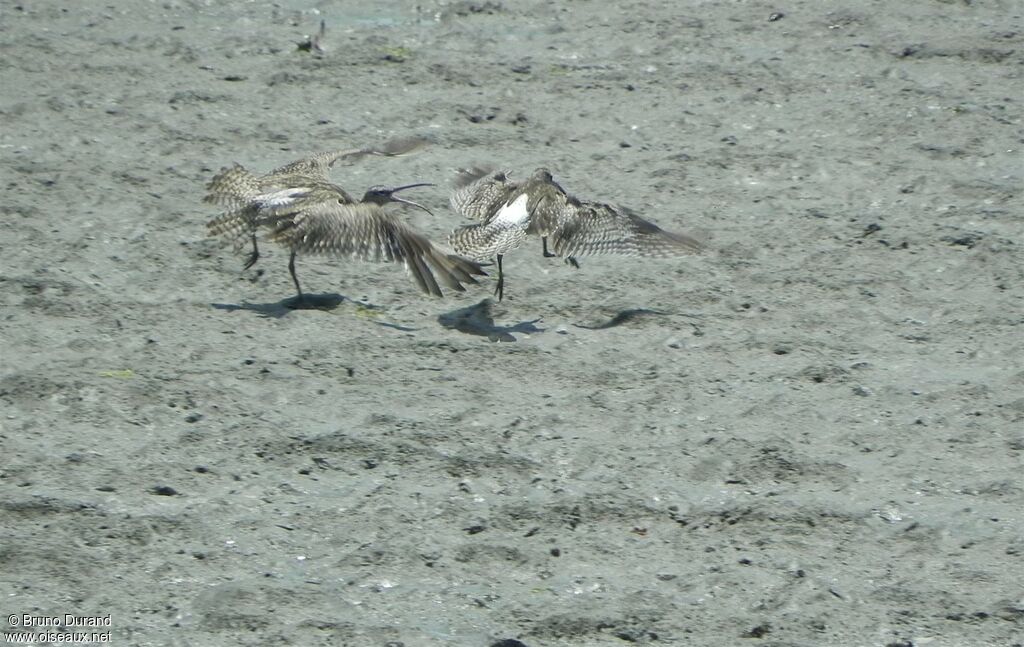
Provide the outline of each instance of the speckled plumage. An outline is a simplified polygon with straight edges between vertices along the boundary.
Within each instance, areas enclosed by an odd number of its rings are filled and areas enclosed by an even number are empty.
[[[507,170],[492,170],[477,167],[469,169],[460,169],[454,181],[454,189],[450,196],[450,204],[456,212],[465,217],[481,222],[486,222],[509,197],[509,188],[518,185],[510,179]]]
[[[300,254],[332,254],[368,261],[402,263],[423,292],[442,297],[441,285],[462,292],[465,284],[477,283],[475,276],[486,275],[479,264],[442,250],[382,207],[389,202],[408,202],[393,196],[396,191],[418,185],[390,189],[373,187],[358,201],[340,187],[326,180],[330,165],[345,156],[383,153],[379,151],[354,150],[320,154],[294,162],[262,176],[256,176],[239,165],[224,169],[209,183],[207,201],[225,205],[228,211],[207,223],[210,235],[223,236],[240,248],[249,237],[254,242],[252,263],[259,254],[255,243],[257,230],[266,230],[269,239],[290,250],[289,270],[301,299],[302,291],[294,269],[295,257]],[[392,143],[387,148],[390,155],[407,145],[403,139],[401,146]]]
[[[221,236],[233,243],[236,251],[240,251],[247,241],[251,242],[252,249],[244,269],[251,267],[259,258],[257,239],[256,211],[253,203],[259,196],[293,187],[300,187],[321,182],[328,182],[330,169],[341,159],[352,161],[371,155],[390,157],[406,155],[425,145],[427,140],[415,137],[393,139],[378,148],[356,148],[316,153],[305,158],[291,162],[262,175],[256,175],[237,163],[230,167],[222,168],[206,186],[207,192],[204,202],[225,207],[226,212],[207,223],[210,235]],[[356,203],[355,199],[335,185],[336,192],[349,203]]]
[[[464,291],[463,283],[476,283],[475,275],[485,275],[478,264],[442,250],[381,206],[365,200],[353,203],[333,184],[322,182],[267,194],[254,203],[257,214],[256,226],[269,230],[269,239],[291,250],[292,254],[329,254],[374,262],[402,263],[422,291],[437,296],[443,296],[438,280],[450,289]]]
[[[692,237],[666,231],[654,224],[641,218],[628,209],[598,202],[577,200],[573,198],[567,203],[558,226],[549,234],[555,255],[566,257],[575,257],[598,254],[609,254],[650,257],[670,257],[690,253],[699,253],[703,248],[702,244]]]
[[[505,227],[469,225],[454,230],[449,237],[449,243],[456,252],[477,261],[485,261],[496,257],[518,247],[526,237],[525,229],[518,227]]]
[[[521,195],[527,196],[526,207],[529,218],[522,224],[525,234],[546,236],[556,227],[561,213],[570,198],[562,187],[555,182],[547,169],[539,168],[526,180],[517,182],[511,179],[507,171],[490,171],[479,168],[460,171],[455,181],[456,187],[450,198],[451,205],[459,214],[478,221],[483,228],[505,223],[495,223],[500,211]]]
[[[455,188],[450,198],[451,205],[459,214],[479,222],[458,228],[450,234],[449,241],[456,252],[477,260],[496,258],[498,267],[497,296],[501,299],[503,292],[502,256],[520,245],[528,235],[541,236],[544,256],[563,256],[569,264],[579,267],[574,257],[595,254],[612,254],[636,256],[665,257],[701,251],[702,245],[691,237],[665,231],[627,209],[602,203],[580,200],[570,195],[554,180],[547,169],[539,168],[525,181],[514,182],[507,171],[476,168],[461,171],[455,181]],[[513,208],[523,199],[525,212],[521,214]],[[549,238],[554,254],[548,251]]]

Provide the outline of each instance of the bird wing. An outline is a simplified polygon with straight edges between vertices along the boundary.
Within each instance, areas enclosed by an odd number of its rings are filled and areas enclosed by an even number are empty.
[[[269,238],[299,253],[320,253],[350,256],[361,260],[391,262],[403,259],[408,250],[403,245],[403,237],[410,232],[408,228],[378,206],[366,204],[344,204],[328,200],[312,202],[305,197],[291,198],[291,204],[287,204],[288,196],[280,195],[271,199],[261,208],[260,223],[270,229]]]
[[[264,190],[250,202],[259,210],[261,223],[268,218],[272,218],[280,214],[289,214],[298,213],[311,208],[332,204],[353,205],[358,203],[344,189],[329,182],[318,181],[314,178],[303,177],[284,183],[267,183]]]
[[[260,193],[260,185],[259,178],[236,162],[233,166],[223,168],[206,184],[207,194],[203,199],[205,203],[221,205],[231,209],[238,209]]]
[[[525,189],[530,197],[527,206],[530,218],[526,234],[545,236],[549,236],[558,226],[563,218],[563,214],[570,198],[561,187],[552,181],[535,182]]]
[[[262,221],[283,212],[291,212],[326,199],[347,203],[355,202],[341,187],[307,176],[254,176],[238,164],[231,168],[225,168],[210,182],[211,192],[206,198],[206,202],[218,202],[227,206],[226,212],[207,222],[208,234],[212,236],[220,236],[232,242],[236,248],[240,248],[246,240],[255,234]]]
[[[247,204],[228,211],[212,219],[206,223],[209,236],[219,236],[232,242],[236,249],[240,249],[248,238],[255,233],[259,216],[258,210],[251,204]]]
[[[420,136],[409,136],[391,139],[380,146],[341,150],[323,153],[319,153],[316,157],[328,167],[333,166],[338,160],[357,161],[366,156],[397,157],[408,155],[424,147],[429,144],[429,140]]]
[[[450,288],[463,292],[462,283],[476,283],[473,275],[485,275],[479,264],[445,252],[434,245],[425,237],[377,205],[368,203],[344,204],[330,198],[315,200],[309,195],[281,195],[268,201],[259,223],[270,228],[270,239],[300,253],[318,253],[338,255],[374,262],[402,263],[422,291],[438,296],[442,295],[438,279]]]
[[[340,160],[355,161],[367,156],[397,157],[410,154],[423,147],[429,143],[427,139],[417,136],[411,136],[392,139],[377,147],[368,147],[344,149],[314,153],[306,158],[294,161],[270,172],[268,176],[302,175],[326,181],[331,167]]]
[[[510,179],[507,172],[502,170],[491,170],[477,167],[470,169],[461,169],[454,180],[455,189],[450,196],[450,203],[454,210],[464,217],[483,222],[495,214],[510,198],[519,184]]]
[[[551,235],[553,247],[556,254],[566,257],[573,257],[594,254],[612,254],[638,256],[666,257],[698,252],[703,249],[703,245],[692,237],[666,231],[626,209],[595,202],[570,200],[563,211],[560,224]]]
[[[223,167],[206,186],[208,192],[203,201],[207,203],[225,206],[225,212],[207,222],[208,236],[220,236],[232,242],[236,249],[240,249],[255,230],[256,226],[257,211],[254,207],[254,202],[261,193],[260,178],[237,163],[230,167]]]
[[[459,254],[477,261],[483,261],[493,258],[499,254],[504,254],[518,247],[525,237],[525,230],[517,227],[504,227],[475,223],[457,228],[450,233],[448,240],[450,246]]]

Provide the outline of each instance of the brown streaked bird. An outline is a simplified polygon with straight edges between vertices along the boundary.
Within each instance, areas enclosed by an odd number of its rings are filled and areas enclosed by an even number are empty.
[[[500,301],[503,296],[504,276],[502,266],[503,255],[521,244],[527,235],[540,235],[542,242],[542,252],[545,257],[560,256],[577,268],[576,256],[596,254],[665,257],[700,252],[704,246],[689,236],[665,231],[627,209],[602,203],[580,200],[566,192],[545,168],[539,168],[526,180],[519,182],[511,180],[507,171],[476,169],[462,170],[456,178],[456,188],[450,199],[452,207],[463,216],[481,222],[458,228],[450,234],[449,241],[456,252],[475,260],[497,259],[498,279],[495,293]],[[554,253],[548,250],[549,237]]]
[[[333,254],[369,261],[402,263],[423,292],[437,296],[443,296],[439,282],[456,291],[465,291],[463,284],[476,284],[475,276],[486,275],[479,264],[440,249],[424,236],[399,220],[396,215],[385,210],[383,205],[393,202],[408,204],[429,211],[420,204],[395,196],[398,191],[429,184],[420,183],[391,188],[377,186],[369,189],[360,201],[354,201],[342,188],[325,181],[307,181],[302,185],[291,186],[252,196],[244,209],[220,217],[208,223],[211,235],[224,235],[237,238],[252,229],[267,229],[269,239],[290,250],[289,271],[296,288],[299,304],[305,299],[295,271],[295,257],[300,254]]]
[[[212,228],[221,222],[245,222],[245,227],[222,228],[222,233],[230,238],[236,249],[240,250],[248,238],[252,248],[243,269],[250,269],[260,257],[257,239],[256,211],[253,205],[259,197],[274,192],[308,184],[329,182],[329,171],[340,160],[355,161],[367,156],[397,157],[407,155],[426,145],[427,141],[420,137],[406,137],[390,140],[378,148],[369,147],[320,152],[277,168],[263,175],[254,174],[239,164],[222,168],[206,186],[208,192],[203,201],[207,203],[220,205],[227,208],[228,212],[207,224]],[[349,204],[358,202],[342,189],[334,186]]]

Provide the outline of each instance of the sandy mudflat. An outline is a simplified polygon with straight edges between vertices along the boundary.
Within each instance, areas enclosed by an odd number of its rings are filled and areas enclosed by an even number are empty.
[[[385,2],[361,10],[352,2],[37,2],[0,2],[0,300],[0,589],[4,614],[111,616],[114,645],[486,646],[512,638],[529,647],[644,645],[1007,647],[1024,644],[1024,226],[1021,98],[1024,94],[1024,5],[1014,1],[818,2]],[[455,168],[490,161],[525,175],[542,164],[578,196],[627,205],[666,228],[701,236],[711,251],[672,261],[588,256],[577,270],[542,256],[536,240],[506,258],[506,300],[490,304],[493,281],[444,299],[422,297],[399,267],[314,258],[299,261],[304,286],[337,307],[292,311],[286,253],[270,248],[255,269],[204,231],[217,209],[200,203],[206,180],[232,161],[262,172],[318,150],[370,144],[417,133],[434,142],[416,156],[339,166],[332,177],[357,194],[373,183],[438,182],[413,194],[436,213],[406,212],[409,221],[439,240],[461,221],[446,205]],[[326,20],[325,54],[317,57],[295,46]]]

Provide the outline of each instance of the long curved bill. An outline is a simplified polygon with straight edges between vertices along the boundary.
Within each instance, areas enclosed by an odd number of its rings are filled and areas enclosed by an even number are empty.
[[[437,186],[432,183],[416,183],[392,188],[388,192],[390,199],[393,201],[409,205],[414,206],[426,212],[432,216],[434,215],[424,206],[416,202],[395,196],[394,194],[407,189],[426,186]]]

